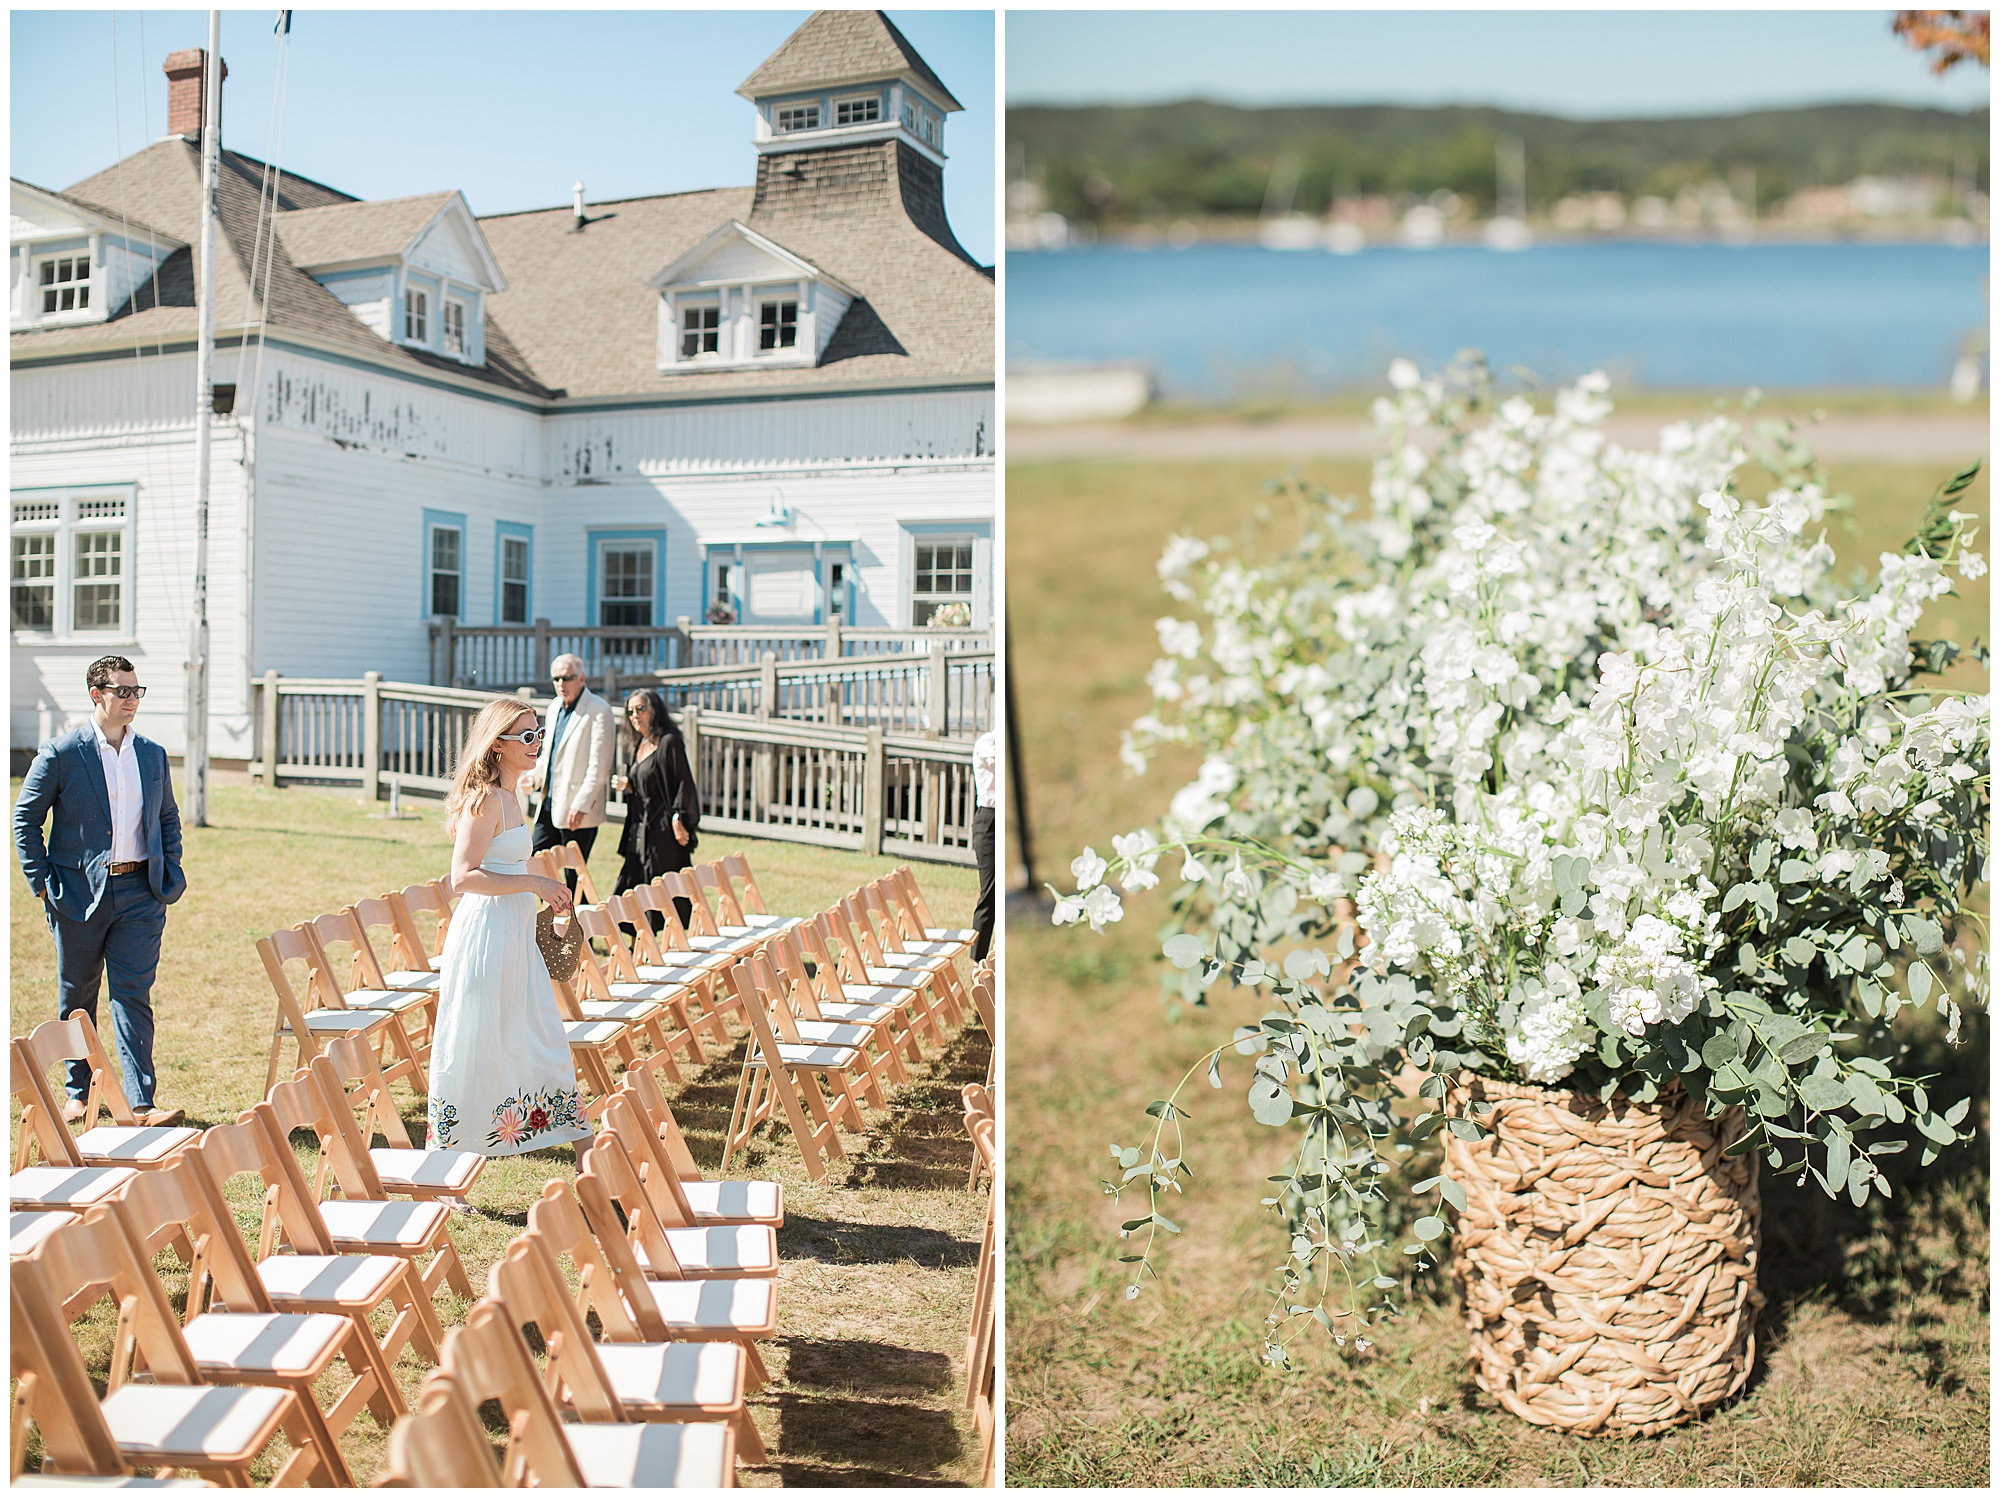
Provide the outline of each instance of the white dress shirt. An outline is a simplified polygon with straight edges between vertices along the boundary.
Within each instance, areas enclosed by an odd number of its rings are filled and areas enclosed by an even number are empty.
[[[120,748],[113,748],[93,717],[92,724],[109,799],[112,827],[111,863],[126,863],[144,860],[147,855],[140,833],[143,809],[143,791],[136,755],[136,733],[128,726]]]
[[[997,803],[999,745],[997,731],[989,730],[977,738],[973,747],[973,758],[975,805],[981,808],[995,807]]]

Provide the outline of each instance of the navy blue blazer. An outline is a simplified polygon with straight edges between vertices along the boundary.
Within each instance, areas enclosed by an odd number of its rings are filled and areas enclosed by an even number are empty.
[[[18,856],[31,889],[49,899],[61,916],[80,921],[92,916],[107,887],[112,838],[109,796],[92,724],[62,734],[40,749],[25,779],[14,812],[13,827]],[[180,820],[164,748],[135,732],[135,750],[143,794],[140,834],[145,849],[150,889],[164,903],[174,903],[185,890]],[[45,845],[43,825],[53,817]]]

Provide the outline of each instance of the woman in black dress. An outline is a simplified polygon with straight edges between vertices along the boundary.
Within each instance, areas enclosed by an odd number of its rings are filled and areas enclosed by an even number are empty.
[[[699,799],[681,733],[668,712],[663,695],[656,689],[640,688],[629,694],[625,717],[636,741],[629,773],[613,781],[626,795],[627,814],[619,847],[624,863],[613,893],[621,893],[654,879],[662,872],[688,869],[698,841]],[[684,924],[692,911],[684,899],[675,902]]]

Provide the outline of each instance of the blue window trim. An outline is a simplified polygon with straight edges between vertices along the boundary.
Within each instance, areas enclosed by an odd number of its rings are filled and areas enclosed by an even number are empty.
[[[505,623],[502,617],[504,598],[504,541],[509,538],[524,539],[528,546],[528,569],[526,583],[526,603],[524,623],[532,623],[535,618],[533,589],[534,567],[534,529],[532,525],[502,520],[495,523],[494,585],[493,617],[496,625]]]
[[[432,530],[437,527],[454,528],[459,532],[461,557],[458,622],[464,622],[466,615],[469,575],[469,536],[465,513],[424,508],[422,512],[420,580],[421,584],[420,617],[426,620],[436,617],[429,611],[432,598]]]
[[[653,606],[654,628],[665,625],[665,580],[667,553],[667,533],[664,529],[622,528],[587,530],[587,552],[586,627],[596,627],[599,621],[600,543],[604,541],[633,540],[650,540],[654,543]]]

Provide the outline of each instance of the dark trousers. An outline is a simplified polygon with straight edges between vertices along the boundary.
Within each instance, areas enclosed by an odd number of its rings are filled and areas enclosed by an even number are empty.
[[[588,861],[599,829],[595,826],[578,829],[565,829],[554,827],[552,820],[552,797],[545,795],[539,808],[534,828],[531,851],[538,852],[568,843],[576,845],[583,860]],[[565,868],[564,877],[573,894],[577,885],[577,876],[573,869]]]
[[[975,962],[983,960],[990,950],[995,922],[995,808],[980,807],[975,809],[971,838],[980,878],[980,888],[974,916],[974,927],[978,934],[971,955]]]
[[[85,1013],[96,1028],[99,987],[108,981],[113,1035],[127,1100],[140,1112],[154,1107],[156,1081],[153,1058],[154,1017],[149,995],[155,979],[167,909],[152,892],[145,870],[112,876],[93,915],[79,922],[45,909],[55,941],[59,976],[59,1018]],[[67,1090],[70,1097],[82,1101],[90,1089],[89,1064],[79,1060],[68,1064]]]

